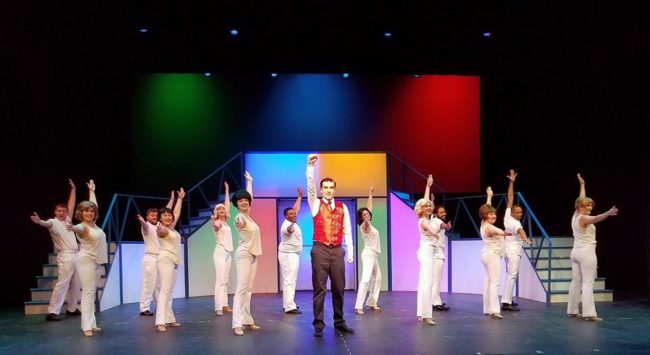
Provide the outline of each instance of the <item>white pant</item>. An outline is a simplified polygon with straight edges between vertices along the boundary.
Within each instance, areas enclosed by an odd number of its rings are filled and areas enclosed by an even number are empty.
[[[167,323],[172,323],[176,322],[175,316],[172,307],[173,295],[173,291],[177,278],[177,266],[170,258],[164,257],[157,260],[158,273],[158,277],[160,284],[160,291],[157,306],[155,320],[155,324],[159,325]]]
[[[255,324],[251,315],[250,306],[252,294],[253,284],[255,277],[257,265],[257,257],[244,250],[238,249],[235,253],[235,258],[237,278],[237,285],[233,305],[233,312],[232,329],[241,327],[245,324]]]
[[[362,275],[357,293],[355,309],[363,309],[363,303],[367,293],[369,294],[366,304],[370,307],[375,307],[377,306],[381,285],[382,275],[378,259],[380,254],[370,249],[364,248],[361,255],[362,261]]]
[[[429,245],[421,245],[417,252],[418,260],[420,264],[420,272],[417,295],[417,316],[424,318],[432,318],[432,299],[431,292],[433,285],[434,252],[436,247]]]
[[[577,249],[574,248],[571,253],[572,273],[572,279],[569,291],[569,297],[567,309],[567,314],[579,314],[579,301],[582,300],[582,316],[589,317],[597,316],[594,300],[593,292],[593,288],[597,272],[596,244],[592,246],[588,246]]]
[[[227,285],[228,283],[232,260],[231,253],[225,250],[225,248],[220,244],[216,244],[213,254],[213,259],[215,271],[214,307],[215,311],[224,309],[222,308],[228,305],[228,294]]]
[[[506,281],[504,291],[501,302],[504,303],[511,304],[513,300],[514,290],[516,282],[518,277],[519,267],[522,256],[520,250],[510,250],[506,247]]]
[[[81,284],[82,291],[81,302],[81,329],[84,331],[92,330],[93,328],[97,328],[95,313],[95,305],[97,286],[99,271],[102,266],[98,264],[90,257],[81,253],[77,260],[76,268]]]
[[[157,255],[149,254],[144,254],[142,261],[142,281],[140,299],[140,313],[151,309],[150,308],[152,301],[157,301],[160,290],[160,284],[157,276],[158,272],[157,265]]]
[[[300,254],[295,252],[288,252],[278,251],[278,257],[283,279],[283,308],[286,313],[297,308],[295,301],[295,297],[296,285],[299,267]]]
[[[78,256],[77,252],[69,253],[57,253],[58,278],[52,292],[50,303],[48,307],[48,314],[52,313],[59,314],[66,296],[68,300],[67,307],[67,311],[74,312],[77,308],[77,304],[80,298],[81,283],[77,272],[76,271],[76,264]]]
[[[483,264],[485,269],[483,295],[483,313],[486,314],[494,314],[492,313],[500,314],[500,306],[498,292],[500,277],[500,270],[501,264],[500,259],[500,255],[493,252],[481,252],[481,261]]]
[[[442,305],[442,301],[440,295],[440,291],[443,273],[445,259],[434,258],[433,263],[433,278],[431,295],[432,301],[432,306],[437,306]]]

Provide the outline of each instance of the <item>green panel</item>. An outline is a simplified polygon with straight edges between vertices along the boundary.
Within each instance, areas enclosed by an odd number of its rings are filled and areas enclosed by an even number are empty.
[[[387,213],[387,198],[373,198],[372,219],[372,225],[379,231],[382,251],[379,257],[379,262],[382,274],[382,291],[388,291],[388,249],[389,247],[387,239],[388,232]],[[363,238],[359,227],[357,224],[357,230],[356,251],[359,259],[363,248]],[[357,281],[361,280],[362,266],[363,268],[360,258],[357,262]],[[366,198],[357,199],[357,208],[365,207],[367,202]],[[351,213],[356,213],[356,211],[351,211]]]

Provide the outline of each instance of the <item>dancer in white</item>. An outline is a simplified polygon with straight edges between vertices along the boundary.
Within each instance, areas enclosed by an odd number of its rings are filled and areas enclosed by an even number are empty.
[[[481,220],[480,234],[484,244],[481,254],[481,260],[485,269],[483,295],[483,313],[494,319],[501,319],[498,291],[501,265],[500,260],[504,253],[504,237],[512,234],[498,228],[493,225],[496,221],[496,209],[490,205],[493,194],[491,187],[487,187],[487,202],[479,208],[479,216]]]
[[[379,310],[378,299],[381,287],[382,275],[378,259],[381,252],[381,244],[379,232],[371,223],[372,218],[373,196],[374,187],[371,186],[367,203],[365,208],[360,208],[357,212],[357,222],[361,227],[361,231],[364,242],[364,248],[361,254],[362,264],[362,276],[358,288],[355,309],[356,314],[364,314],[363,305],[367,293],[368,297],[366,304],[370,309]]]
[[[141,226],[141,232],[144,243],[144,253],[142,261],[142,267],[140,303],[140,315],[145,316],[153,316],[154,314],[151,310],[151,306],[152,302],[157,302],[160,288],[160,283],[157,276],[158,272],[157,261],[160,249],[160,244],[156,229],[158,225],[158,209],[154,208],[149,208],[146,213],[146,220],[141,216],[137,214],[137,218]],[[174,192],[172,191],[170,199],[166,207],[172,208],[174,200]]]
[[[176,204],[172,210],[166,207],[159,210],[158,215],[159,224],[156,229],[160,244],[160,251],[158,255],[157,265],[158,269],[158,277],[160,281],[160,290],[155,318],[155,324],[158,332],[165,332],[168,324],[171,327],[179,327],[182,325],[177,322],[172,308],[173,296],[173,289],[177,279],[177,270],[180,263],[181,245],[181,235],[174,229],[177,223],[181,213],[182,201],[185,195],[185,190],[181,187],[177,194]]]
[[[433,210],[433,203],[426,197],[417,201],[414,209],[415,213],[418,218],[418,228],[420,235],[420,246],[417,252],[417,257],[420,264],[420,269],[417,296],[417,309],[416,311],[418,319],[428,325],[435,325],[436,323],[432,315],[432,299],[434,256],[436,251],[436,245],[438,237],[437,231],[433,229],[429,221],[431,215]],[[427,190],[433,183],[432,175],[429,175],[427,181]]]
[[[217,316],[223,316],[224,312],[233,312],[228,303],[228,292],[227,287],[231,267],[233,246],[232,235],[231,229],[227,222],[230,216],[230,205],[229,186],[227,182],[224,182],[224,188],[225,200],[223,204],[220,203],[215,206],[213,214],[213,230],[215,238],[215,248],[213,254],[213,259],[215,270],[214,308]]]
[[[583,319],[589,321],[603,321],[597,315],[594,302],[593,287],[597,272],[596,241],[596,229],[595,224],[618,214],[618,210],[615,206],[606,212],[595,216],[590,216],[594,206],[594,201],[586,196],[585,181],[578,173],[577,176],[580,186],[579,196],[575,202],[575,210],[571,224],[575,240],[571,254],[572,272],[572,279],[569,291],[569,299],[566,313],[572,318],[577,318],[581,316],[579,312],[579,302],[582,302]]]
[[[233,303],[233,314],[232,327],[236,335],[244,335],[243,326],[255,330],[262,328],[255,324],[251,314],[250,308],[253,286],[257,265],[257,259],[262,253],[262,248],[260,228],[255,222],[250,215],[250,210],[253,198],[252,187],[252,183],[253,179],[249,172],[245,172],[246,186],[246,190],[239,190],[233,196],[233,200],[238,210],[238,214],[235,218],[235,223],[239,236],[239,245],[235,253],[235,258],[237,277],[237,285]]]
[[[75,218],[82,222],[73,226],[70,224],[66,225],[66,229],[76,233],[80,242],[80,247],[79,256],[77,260],[76,270],[79,275],[82,289],[81,310],[81,327],[84,336],[91,337],[93,333],[102,330],[96,325],[95,308],[96,295],[99,271],[108,260],[108,253],[106,239],[106,233],[95,224],[98,217],[98,207],[95,192],[95,185],[92,179],[87,184],[89,191],[89,201],[82,201],[77,207],[75,213]]]
[[[282,224],[281,229],[281,241],[278,247],[278,259],[282,273],[283,283],[283,309],[286,314],[300,314],[302,313],[298,308],[295,302],[295,292],[299,267],[300,255],[302,251],[303,244],[302,239],[302,232],[300,227],[297,223],[297,217],[300,207],[303,194],[302,188],[298,186],[297,190],[298,196],[294,204],[293,208],[285,208],[284,213],[285,219]]]
[[[501,301],[502,302],[501,309],[504,311],[514,311],[516,312],[520,310],[517,306],[513,304],[513,299],[515,284],[518,277],[519,266],[522,256],[522,248],[524,243],[530,246],[531,242],[528,237],[520,222],[523,216],[523,207],[514,204],[514,184],[517,174],[514,170],[510,169],[508,177],[509,183],[507,194],[507,207],[504,217],[504,225],[505,231],[509,232],[511,235],[505,237],[504,248],[505,246],[506,274],[506,282],[503,295]]]
[[[48,307],[46,318],[47,321],[59,321],[63,319],[60,316],[61,309],[67,295],[67,306],[66,315],[71,316],[76,316],[82,314],[76,306],[79,300],[81,284],[76,269],[76,264],[78,256],[78,247],[76,238],[73,232],[67,230],[65,225],[70,223],[69,211],[73,210],[75,206],[76,188],[72,180],[69,180],[70,192],[67,206],[62,204],[56,204],[54,211],[55,217],[45,221],[41,220],[35,211],[31,217],[32,222],[48,229],[53,242],[56,255],[58,274],[56,283],[52,291],[50,303]]]
[[[449,231],[452,227],[451,222],[444,223],[447,217],[445,207],[440,204],[435,206],[435,197],[433,193],[430,194],[433,207],[434,205],[431,221],[432,229],[438,233],[438,238],[436,241],[436,247],[434,256],[433,275],[432,300],[432,304],[433,310],[440,311],[448,311],[450,308],[441,300],[440,292],[445,260],[445,251],[447,242],[446,231]],[[428,196],[428,191],[425,191],[425,197]]]

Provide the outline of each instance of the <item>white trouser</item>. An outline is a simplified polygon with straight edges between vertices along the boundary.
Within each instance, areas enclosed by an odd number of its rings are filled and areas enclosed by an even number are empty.
[[[221,310],[228,305],[228,292],[227,287],[232,261],[231,253],[225,250],[222,244],[216,244],[213,254],[213,259],[215,270],[214,306],[214,311]]]
[[[481,252],[481,261],[483,264],[485,269],[483,293],[483,313],[486,314],[494,314],[492,313],[500,314],[500,306],[498,292],[500,277],[500,271],[501,263],[499,254],[492,252]]]
[[[424,318],[432,318],[432,306],[431,308],[432,301],[431,292],[433,284],[434,253],[435,247],[431,245],[421,245],[417,252],[418,260],[420,264],[420,272],[417,296],[417,316]]]
[[[293,310],[297,308],[295,301],[295,297],[296,285],[299,267],[300,254],[296,252],[288,252],[278,251],[278,257],[283,279],[283,307],[285,312]]]
[[[257,257],[245,250],[238,249],[235,253],[235,258],[237,278],[237,285],[233,305],[233,313],[232,328],[237,328],[241,327],[245,324],[255,324],[251,315],[250,306],[252,294],[253,284],[255,277],[257,265]]]
[[[362,276],[358,288],[355,309],[363,309],[363,303],[367,293],[369,294],[366,304],[370,307],[376,307],[378,302],[379,292],[380,294],[382,275],[378,259],[380,254],[370,249],[364,248],[361,255],[362,261]]]
[[[91,257],[83,254],[80,254],[77,260],[76,268],[81,284],[82,291],[81,302],[81,327],[83,331],[92,330],[93,328],[97,328],[95,313],[95,304],[97,287],[98,275],[101,265],[97,264]]]
[[[440,291],[443,273],[445,259],[438,258],[434,258],[433,263],[433,278],[431,295],[432,301],[432,306],[437,306],[442,305],[442,301],[440,295]]]
[[[48,314],[52,313],[59,314],[66,296],[68,300],[67,307],[67,311],[74,312],[77,308],[77,304],[79,300],[81,285],[78,274],[76,271],[76,264],[78,256],[78,252],[63,252],[61,253],[57,253],[58,278],[52,292],[51,299],[48,309]]]
[[[501,302],[504,303],[511,304],[513,300],[514,290],[516,282],[518,277],[519,267],[522,256],[520,250],[516,249],[512,249],[506,248],[506,281],[504,291]]]
[[[155,324],[159,325],[167,323],[172,323],[176,322],[175,316],[172,307],[173,295],[173,291],[177,278],[177,265],[170,259],[166,257],[163,257],[157,260],[158,273],[158,277],[160,284],[160,291],[158,299],[155,320]]]
[[[157,276],[158,272],[157,263],[157,255],[151,254],[144,254],[142,261],[142,281],[140,299],[140,313],[149,310],[152,302],[158,300],[160,289],[160,284]]]
[[[574,248],[571,253],[572,273],[572,279],[569,291],[569,297],[567,309],[567,314],[579,314],[579,301],[582,300],[582,313],[583,317],[590,317],[597,316],[594,300],[593,292],[593,288],[597,272],[596,244],[587,246],[584,246],[578,249]]]

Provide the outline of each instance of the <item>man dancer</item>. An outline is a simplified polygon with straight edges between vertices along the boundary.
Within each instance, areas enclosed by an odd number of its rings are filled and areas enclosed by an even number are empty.
[[[446,212],[445,207],[441,204],[435,205],[435,198],[433,193],[431,193],[431,200],[435,207],[433,211],[431,222],[433,229],[438,231],[438,238],[436,242],[436,249],[434,255],[434,269],[432,293],[432,302],[433,310],[440,311],[447,311],[450,309],[444,302],[443,304],[440,295],[440,291],[445,259],[445,251],[447,240],[445,233],[452,228],[451,222],[445,223],[446,217]]]
[[[314,178],[314,165],[318,158],[315,154],[309,154],[306,174],[307,180],[308,200],[314,224],[313,245],[311,253],[312,271],[314,326],[315,330],[314,337],[322,337],[324,325],[324,301],[326,293],[326,284],[329,277],[331,281],[331,287],[335,329],[345,333],[354,333],[354,329],[348,327],[343,318],[343,301],[345,282],[345,252],[341,245],[344,238],[348,253],[347,260],[349,264],[353,262],[353,251],[351,225],[349,213],[345,204],[334,201],[336,182],[331,178],[327,177],[320,181],[320,186],[322,199],[318,200]]]
[[[31,217],[32,222],[48,229],[50,233],[55,249],[58,269],[58,278],[52,292],[51,298],[46,317],[46,321],[59,321],[63,319],[59,315],[67,293],[68,297],[66,315],[71,316],[76,316],[82,314],[77,308],[77,304],[80,298],[80,292],[81,286],[79,278],[75,270],[78,253],[78,246],[75,234],[71,231],[69,231],[64,227],[71,222],[68,212],[75,209],[76,188],[72,180],[67,181],[71,188],[67,206],[62,204],[55,205],[55,217],[46,221],[41,220],[35,211]]]
[[[284,213],[285,219],[281,227],[281,241],[278,247],[278,257],[283,279],[283,309],[286,314],[301,314],[302,312],[298,310],[295,301],[295,292],[299,266],[300,256],[302,249],[302,232],[300,227],[296,223],[297,219],[297,215],[299,211],[303,193],[302,187],[297,187],[298,196],[294,204],[293,208],[285,208]]]
[[[507,207],[504,217],[504,223],[505,231],[512,234],[505,237],[505,255],[507,269],[506,270],[506,282],[502,299],[502,305],[501,309],[505,311],[512,311],[516,312],[520,310],[517,306],[512,303],[515,284],[518,276],[519,266],[522,255],[522,247],[524,242],[530,246],[531,242],[527,237],[526,233],[521,225],[520,221],[523,216],[523,208],[514,204],[514,184],[517,174],[511,169],[507,177],[509,180],[509,185],[507,193]]]
[[[139,214],[137,217],[141,226],[141,232],[145,247],[145,251],[142,261],[142,273],[140,303],[140,316],[152,316],[155,314],[151,310],[151,305],[153,301],[157,301],[160,288],[160,284],[157,275],[157,260],[160,249],[160,245],[156,231],[158,224],[158,209],[154,208],[148,208],[146,215],[146,221]],[[172,196],[166,207],[171,208],[175,197],[172,190]]]

